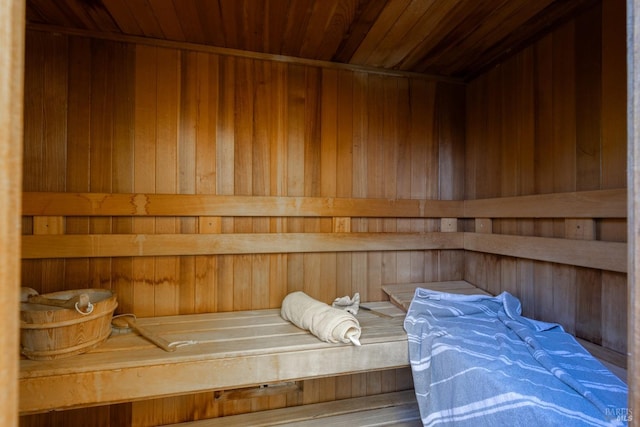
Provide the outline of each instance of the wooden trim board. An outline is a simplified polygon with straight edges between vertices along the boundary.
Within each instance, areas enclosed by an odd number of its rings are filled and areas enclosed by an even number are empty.
[[[451,249],[462,249],[463,233],[435,233],[254,233],[218,234],[135,234],[119,235],[115,234],[73,235],[40,235],[22,236],[22,258],[27,259],[104,257],[187,255],[250,254],[269,253],[353,252],[364,251]]]
[[[545,194],[524,196],[509,197],[469,200],[464,200],[464,216],[478,218],[627,218],[627,204],[626,189],[613,189],[611,190],[601,190]]]
[[[591,241],[557,238],[550,238],[480,233],[464,233],[464,250],[495,254],[520,258],[524,258],[557,263],[627,273],[627,244],[618,242]]]
[[[208,234],[125,234],[62,235],[50,234],[22,236],[22,258],[29,259],[157,256],[287,253],[338,252],[425,250],[463,249],[472,251],[545,261],[626,273],[626,243],[494,234],[461,232],[434,232],[430,233],[266,233]]]
[[[23,192],[22,211],[25,216],[210,216],[253,217],[356,217],[435,218],[451,216],[461,216],[463,211],[463,201],[412,199],[335,198],[327,197],[236,196],[214,195],[94,193],[36,192]]]
[[[625,218],[627,214],[627,204],[626,189],[603,190],[470,200],[381,199],[312,197],[194,195],[180,194],[77,193],[55,192],[23,192],[22,215],[47,216],[219,216],[336,217],[442,218]]]

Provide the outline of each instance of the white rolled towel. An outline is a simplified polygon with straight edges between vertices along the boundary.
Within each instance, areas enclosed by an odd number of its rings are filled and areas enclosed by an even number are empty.
[[[346,311],[335,308],[312,298],[303,292],[297,291],[286,296],[283,301],[281,311],[281,315],[284,319],[289,321],[301,328],[309,331],[323,341],[334,343],[340,342],[345,343],[351,342],[355,345],[360,345],[359,339],[361,334],[361,329],[358,320],[352,315]]]

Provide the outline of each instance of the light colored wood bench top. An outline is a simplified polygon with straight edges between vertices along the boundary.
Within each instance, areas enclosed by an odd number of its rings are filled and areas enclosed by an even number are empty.
[[[22,414],[69,408],[106,404],[205,391],[224,390],[287,381],[409,366],[406,332],[403,328],[404,312],[388,302],[366,304],[393,317],[383,318],[363,310],[357,316],[362,327],[361,346],[325,343],[281,318],[279,309],[159,317],[138,319],[138,325],[170,341],[192,340],[198,343],[178,348],[175,352],[166,352],[134,333],[113,335],[96,349],[84,354],[51,361],[34,361],[24,359],[20,361],[20,410]]]
[[[389,284],[381,286],[383,290],[389,297],[391,302],[405,311],[407,311],[415,293],[415,289],[420,287],[442,292],[462,294],[482,294],[489,295],[488,293],[468,282],[463,280],[458,280],[454,281],[448,281],[421,283]]]
[[[343,426],[347,427],[360,426],[422,426],[418,407],[413,389],[405,391],[353,398],[328,402],[283,408],[177,424],[172,426],[195,427],[243,427],[247,426],[258,427],[291,425],[308,427],[317,426]]]

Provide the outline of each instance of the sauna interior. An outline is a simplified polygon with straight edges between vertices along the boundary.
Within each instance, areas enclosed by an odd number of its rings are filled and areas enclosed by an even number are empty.
[[[625,369],[628,351],[627,190],[627,93],[626,4],[624,0],[392,1],[313,1],[27,0],[24,48],[24,96],[21,283],[43,294],[70,289],[107,288],[117,293],[119,313],[135,313],[139,318],[276,309],[288,293],[300,290],[323,302],[358,292],[364,302],[389,301],[384,285],[464,280],[494,295],[506,290],[521,299],[525,316],[557,323]],[[62,425],[131,426],[161,425],[412,390],[409,366],[303,379],[279,390],[277,386],[160,394],[105,404],[69,406],[62,410],[20,411],[20,426]],[[593,211],[556,213],[566,201],[594,201]],[[114,238],[125,235],[147,241],[143,246]]]

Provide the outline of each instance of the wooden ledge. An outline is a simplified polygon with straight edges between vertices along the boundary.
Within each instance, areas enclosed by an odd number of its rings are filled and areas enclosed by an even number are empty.
[[[24,359],[20,361],[20,413],[23,414],[122,402],[206,391],[225,390],[320,377],[341,375],[367,371],[391,369],[409,366],[407,339],[403,326],[404,312],[388,302],[367,304],[373,308],[391,315],[391,319],[379,317],[363,310],[357,316],[363,329],[360,347],[347,344],[331,344],[325,343],[281,318],[277,309],[146,318],[138,319],[138,325],[170,341],[194,340],[196,344],[181,347],[173,352],[166,352],[133,333],[112,336],[96,349],[84,354],[51,361],[34,361]]]
[[[256,233],[212,234],[95,234],[91,235],[51,234],[22,236],[22,259],[29,259],[107,257],[206,255],[289,253],[334,252],[383,251],[446,249],[462,249],[464,234],[455,232],[405,233],[380,232],[374,233]]]
[[[466,281],[462,280],[454,281],[427,282],[417,283],[389,284],[381,286],[383,290],[389,297],[391,302],[402,310],[407,311],[415,293],[416,288],[420,287],[442,292],[461,294],[480,294],[491,295],[486,292]]]

